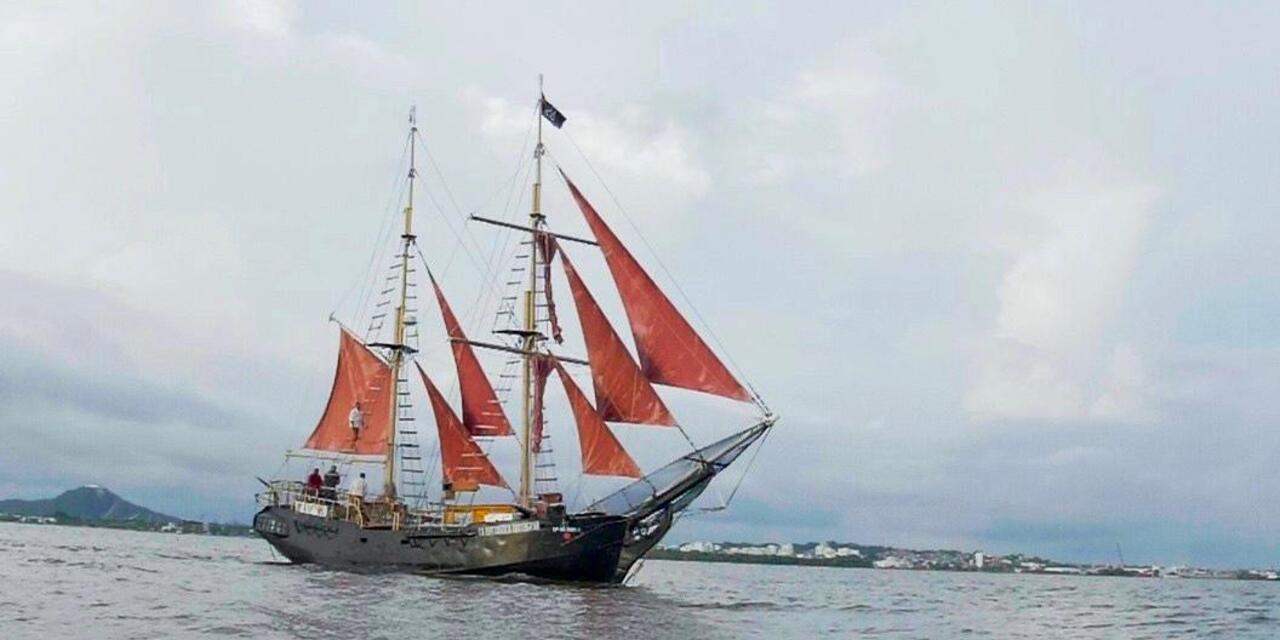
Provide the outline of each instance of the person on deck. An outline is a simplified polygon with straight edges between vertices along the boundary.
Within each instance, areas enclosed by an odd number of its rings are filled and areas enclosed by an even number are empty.
[[[330,469],[324,474],[323,479],[324,488],[322,491],[322,497],[329,500],[334,500],[336,497],[336,490],[340,482],[341,477],[335,465],[331,465]]]
[[[368,489],[364,473],[362,472],[352,483],[348,492],[352,496],[363,499]]]
[[[355,509],[355,521],[362,526],[364,525],[364,497],[368,489],[365,475],[362,471],[358,477],[351,484],[348,490],[348,499],[349,509]]]
[[[359,438],[361,431],[364,427],[364,416],[360,402],[358,400],[350,411],[349,418],[349,423],[355,438]]]
[[[314,468],[307,479],[307,494],[314,496],[318,496],[323,485],[323,479],[318,468]]]

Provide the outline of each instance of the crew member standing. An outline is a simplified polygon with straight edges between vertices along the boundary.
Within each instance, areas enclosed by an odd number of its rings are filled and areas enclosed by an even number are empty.
[[[367,491],[367,484],[365,475],[362,471],[357,478],[352,482],[348,490],[348,494],[349,508],[354,508],[356,514],[356,522],[363,526],[365,517],[364,512],[364,497]]]
[[[307,479],[307,495],[318,496],[324,483],[318,468],[313,468]]]
[[[352,483],[348,491],[349,495],[359,498],[363,500],[367,491],[367,482],[365,478],[365,473],[361,472],[357,478]]]
[[[334,500],[336,496],[336,490],[340,482],[340,475],[335,465],[331,465],[330,469],[324,474],[323,479],[324,488],[321,496],[329,500]]]

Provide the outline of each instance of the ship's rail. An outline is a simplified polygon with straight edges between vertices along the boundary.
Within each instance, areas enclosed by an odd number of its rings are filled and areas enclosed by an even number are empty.
[[[409,510],[403,502],[382,497],[370,497],[358,496],[339,488],[323,488],[317,491],[309,488],[302,482],[283,480],[278,480],[268,483],[267,488],[255,496],[259,505],[287,508],[302,514],[328,519],[352,522],[366,528],[386,528],[397,529],[435,525],[430,512],[419,510]]]
[[[352,522],[366,528],[461,530],[471,525],[514,521],[520,519],[520,515],[511,505],[458,505],[442,503],[428,503],[425,508],[409,508],[403,501],[381,497],[360,497],[340,488],[323,488],[317,491],[311,489],[301,482],[289,480],[276,480],[268,483],[266,489],[255,496],[259,505],[286,508],[302,514],[328,519]]]

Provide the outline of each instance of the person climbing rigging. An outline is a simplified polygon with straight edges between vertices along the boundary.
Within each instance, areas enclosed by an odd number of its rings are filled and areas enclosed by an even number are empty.
[[[353,437],[358,439],[362,430],[365,426],[364,419],[364,414],[359,401],[357,401],[351,410],[349,417],[349,423],[353,433]]]

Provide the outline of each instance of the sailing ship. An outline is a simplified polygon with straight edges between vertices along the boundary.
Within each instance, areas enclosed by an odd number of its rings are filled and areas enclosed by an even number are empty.
[[[515,255],[516,295],[504,296],[499,313],[508,319],[488,341],[468,337],[414,234],[414,199],[420,134],[411,110],[407,193],[397,250],[364,338],[339,323],[337,365],[331,393],[319,421],[302,447],[286,456],[344,468],[347,486],[307,484],[288,477],[265,481],[253,527],[289,561],[356,569],[402,569],[432,573],[488,575],[517,574],[556,580],[621,583],[721,472],[766,436],[778,419],[756,392],[736,377],[662,290],[562,168],[558,175],[595,239],[553,232],[543,211],[544,120],[559,129],[566,117],[539,93],[529,212],[526,225],[471,214],[470,219],[522,237]],[[559,380],[575,424],[583,474],[631,479],[619,489],[580,508],[567,503],[556,478],[543,405],[551,377]],[[710,444],[695,446],[693,437],[702,431],[677,419],[655,385],[717,396],[750,406],[751,420]],[[419,359],[415,272],[425,270],[446,337],[440,347],[451,353],[462,403],[459,415]],[[683,435],[689,451],[646,475],[612,431],[610,424],[654,426]],[[620,298],[634,341],[634,358],[564,248],[590,247],[591,259],[602,257]],[[568,285],[587,354],[583,359],[557,352],[564,334],[556,315],[551,279],[557,261]],[[440,476],[428,482],[423,454],[410,390],[415,382],[423,385],[434,421]],[[486,450],[487,443],[515,437],[520,454],[517,485],[512,488]],[[477,350],[503,353],[510,365],[495,388]],[[381,492],[352,485],[357,470],[381,474]],[[593,399],[575,382],[570,367],[590,376]],[[506,490],[510,500],[479,500],[482,493]]]

